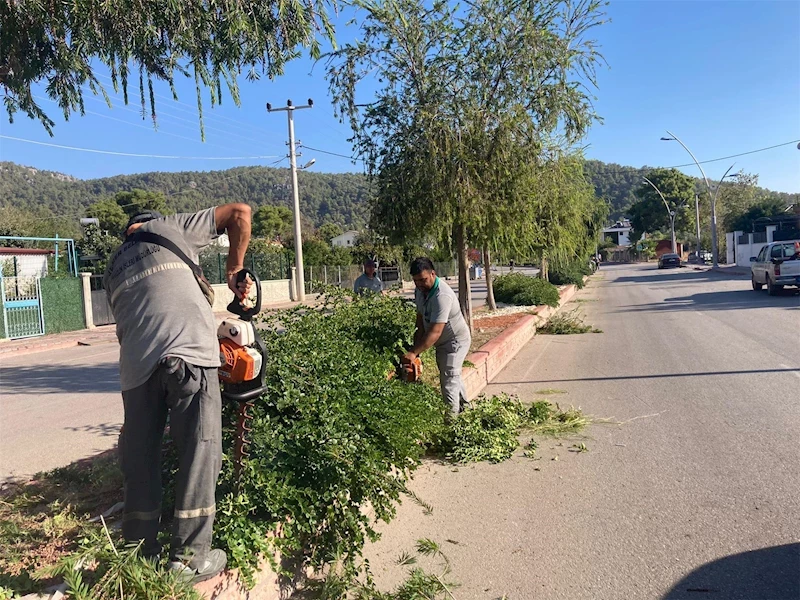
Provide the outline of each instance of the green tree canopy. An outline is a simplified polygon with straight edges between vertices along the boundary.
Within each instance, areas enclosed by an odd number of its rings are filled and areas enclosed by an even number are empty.
[[[501,200],[510,207],[505,214],[513,213],[524,198],[520,168],[540,160],[545,147],[569,145],[581,137],[595,117],[585,83],[593,84],[595,66],[601,60],[593,40],[587,38],[587,31],[602,22],[601,2],[582,0],[575,3],[558,1],[489,0],[460,7],[439,0],[428,6],[412,0],[356,0],[356,6],[365,12],[358,40],[329,55],[328,72],[337,111],[348,119],[354,131],[355,148],[376,181],[376,196],[372,206],[372,225],[395,244],[430,237],[453,244],[459,257],[460,305],[469,320],[470,309],[466,248],[472,234],[478,241],[503,234],[503,224],[517,224],[512,220],[499,218]],[[376,99],[365,106],[356,99],[363,84]]]
[[[36,101],[31,91],[32,84],[45,81],[47,95],[58,104],[66,119],[74,112],[84,113],[83,87],[87,86],[94,94],[106,94],[96,74],[97,66],[104,65],[110,73],[115,92],[121,88],[127,104],[129,85],[138,87],[141,107],[156,121],[154,80],[168,81],[176,100],[175,75],[194,77],[202,138],[202,111],[201,88],[209,89],[212,106],[221,101],[222,83],[226,84],[235,103],[239,103],[237,77],[246,70],[247,79],[256,79],[263,74],[273,78],[281,74],[287,61],[298,56],[298,46],[308,46],[313,57],[319,56],[320,47],[317,32],[332,40],[333,30],[327,16],[328,1],[322,0],[243,0],[239,2],[220,0],[182,0],[175,2],[144,0],[134,3],[118,0],[75,2],[42,2],[38,0],[0,1],[0,85],[5,91],[5,105],[10,121],[18,110],[41,122],[51,136],[54,123]]]
[[[115,200],[110,198],[99,201],[93,204],[86,209],[86,216],[99,219],[99,226],[101,230],[117,234],[121,232],[128,221],[129,217],[126,213]]]
[[[647,174],[647,178],[661,191],[670,209],[676,212],[675,226],[677,231],[686,231],[692,229],[692,216],[694,204],[695,180],[675,169],[654,169]],[[635,192],[639,200],[631,206],[628,213],[634,230],[639,234],[669,231],[670,225],[670,218],[667,207],[662,199],[653,187],[646,182],[642,182]]]
[[[124,212],[129,218],[145,211],[157,211],[163,214],[172,214],[176,212],[168,207],[164,194],[160,192],[141,190],[143,189],[133,189],[129,191],[121,191],[114,194],[113,200]]]
[[[767,198],[749,207],[737,214],[732,214],[729,221],[729,231],[736,231],[751,232],[756,231],[764,231],[770,217],[785,216],[787,208],[786,202],[776,198]]]
[[[327,222],[320,226],[318,230],[318,234],[320,238],[328,243],[335,237],[342,234],[343,230],[338,224]]]
[[[293,216],[292,212],[288,207],[267,205],[259,207],[254,213],[252,217],[252,231],[254,236],[262,237],[270,240],[287,237],[291,231]]]

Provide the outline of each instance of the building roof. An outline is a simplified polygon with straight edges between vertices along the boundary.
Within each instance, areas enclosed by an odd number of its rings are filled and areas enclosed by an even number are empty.
[[[0,255],[50,255],[54,254],[54,250],[50,249],[38,249],[24,248],[4,247],[0,247]]]

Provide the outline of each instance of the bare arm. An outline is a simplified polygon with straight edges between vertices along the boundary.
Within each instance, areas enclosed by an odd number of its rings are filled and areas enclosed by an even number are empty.
[[[429,331],[424,331],[422,317],[418,312],[417,319],[417,328],[414,338],[414,345],[404,356],[405,361],[410,362],[426,350],[433,346],[440,337],[445,327],[446,323],[432,323]]]
[[[218,234],[227,231],[230,243],[226,266],[226,275],[229,287],[240,299],[246,290],[237,288],[235,281],[235,276],[243,267],[244,258],[249,242],[251,234],[251,209],[249,205],[241,203],[232,203],[215,207],[215,218]]]

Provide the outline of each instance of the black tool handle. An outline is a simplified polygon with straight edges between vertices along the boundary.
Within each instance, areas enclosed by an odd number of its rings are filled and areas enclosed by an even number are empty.
[[[263,394],[266,390],[266,386],[261,386],[239,393],[230,392],[228,389],[224,390],[222,394],[226,399],[230,401],[243,403],[257,398]]]
[[[255,304],[251,307],[244,307],[241,303],[241,301],[236,295],[233,300],[227,307],[228,311],[236,315],[245,321],[250,321],[254,316],[260,312],[262,300],[262,292],[259,278],[254,272],[246,268],[244,268],[237,272],[236,283],[237,285],[245,280],[245,277],[249,275],[252,281],[256,291],[256,299]]]

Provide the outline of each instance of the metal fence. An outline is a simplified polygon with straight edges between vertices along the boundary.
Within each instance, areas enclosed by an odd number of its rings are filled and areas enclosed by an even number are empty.
[[[265,254],[245,254],[244,266],[252,270],[262,281],[271,280],[288,279],[291,262],[287,253],[275,253]],[[200,255],[200,265],[207,279],[213,284],[226,283],[225,275],[226,271],[227,252],[223,253],[215,252],[205,252]]]
[[[767,241],[767,235],[766,231],[762,232],[756,232],[752,234],[753,236],[753,243],[766,243]]]
[[[306,293],[317,293],[325,286],[331,285],[344,288],[353,289],[355,281],[363,272],[363,267],[359,265],[349,265],[345,266],[304,266],[304,273]],[[402,287],[403,281],[412,281],[408,265],[386,266],[377,268],[377,274],[384,284],[384,289],[389,290]],[[455,277],[457,273],[455,260],[450,262],[435,262],[434,267],[437,275],[444,278]]]
[[[41,305],[41,295],[39,281],[39,277],[34,276],[16,277],[4,277],[0,273],[0,303],[3,315],[3,337],[14,339],[36,336],[44,334],[44,323]]]

